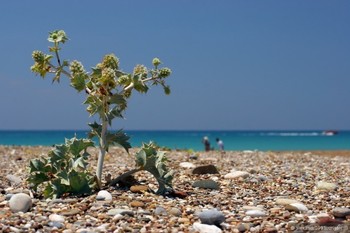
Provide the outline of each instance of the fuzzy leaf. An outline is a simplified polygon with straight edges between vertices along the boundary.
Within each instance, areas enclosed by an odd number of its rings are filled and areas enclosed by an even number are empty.
[[[89,182],[85,174],[76,172],[77,171],[72,171],[69,176],[70,182],[72,189],[72,193],[77,194],[86,194],[91,193],[92,190],[91,189],[89,185]]]
[[[86,169],[87,165],[87,162],[85,162],[84,157],[82,157],[78,158],[75,162],[74,160],[73,168],[76,169],[80,169],[78,168],[82,169]]]
[[[144,167],[145,166],[147,161],[146,158],[146,152],[143,150],[141,150],[135,154],[136,160],[136,162],[137,166],[142,167]]]
[[[96,137],[100,138],[101,136],[102,129],[102,125],[101,125],[96,122],[92,123],[87,124],[90,126],[91,130],[88,135],[88,136],[90,139],[96,136]]]
[[[109,101],[111,104],[115,104],[119,106],[124,105],[126,105],[126,101],[123,95],[117,94],[118,93],[114,94],[110,97]]]
[[[122,130],[117,131],[119,132],[113,133],[107,133],[106,140],[107,138],[107,145],[118,145],[122,147],[129,153],[129,150],[131,147],[130,143],[127,141],[131,138],[125,134]]]
[[[43,172],[47,171],[47,168],[45,167],[47,163],[47,160],[43,159],[34,159],[30,160],[30,173],[37,171],[39,171]]]
[[[149,88],[148,87],[145,83],[141,81],[141,79],[140,75],[135,75],[133,79],[134,86],[135,90],[136,90],[141,93],[145,93],[147,92]]]
[[[41,184],[45,182],[49,181],[49,178],[45,173],[41,172],[39,173],[35,173],[30,176],[27,180],[29,183],[33,185],[33,189],[36,190],[37,190],[37,187]]]
[[[61,180],[61,184],[63,184],[69,186],[70,184],[70,183],[67,171],[63,170],[65,171],[60,171],[62,172],[58,173],[58,177],[59,176]]]
[[[86,86],[85,80],[86,76],[86,74],[76,74],[78,75],[74,75],[71,79],[71,86],[77,90],[79,92],[85,90]]]
[[[66,193],[69,193],[69,189],[68,187],[70,186],[65,185],[62,183],[60,178],[58,178],[51,181],[52,190],[53,188],[52,198],[56,198],[61,196]]]
[[[99,113],[103,112],[102,102],[99,98],[95,96],[89,95],[85,101],[85,102],[83,103],[88,105],[87,110],[90,114],[90,116],[97,114],[95,113]]]
[[[80,153],[83,151],[86,151],[88,147],[93,147],[94,145],[93,141],[92,141],[89,139],[81,139],[73,138],[68,141],[69,147],[70,152],[77,157],[80,157]]]
[[[54,193],[54,190],[52,186],[51,185],[47,185],[43,191],[43,196],[46,198],[53,197]]]
[[[165,152],[158,151],[158,146],[152,142],[148,144],[144,144],[140,151],[136,155],[136,162],[139,167],[151,173],[156,179],[159,185],[158,194],[165,194],[168,190],[168,188],[172,188],[172,183],[173,175],[172,177],[173,172],[168,170],[165,163],[166,161]]]
[[[115,118],[123,118],[122,113],[121,115],[121,110],[117,107],[115,107],[111,109],[106,115],[107,120],[109,125],[112,125],[112,120]]]

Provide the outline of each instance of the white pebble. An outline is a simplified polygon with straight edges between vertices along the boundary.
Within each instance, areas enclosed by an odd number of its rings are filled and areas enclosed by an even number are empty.
[[[112,196],[109,192],[105,190],[100,190],[102,191],[99,191],[96,197],[97,200],[101,200],[110,201],[112,200]]]
[[[222,231],[221,229],[214,225],[212,225],[202,224],[197,222],[193,224],[193,226],[194,230],[198,231],[200,233],[221,233]]]
[[[64,216],[56,214],[52,214],[49,216],[49,220],[53,222],[59,222],[63,223],[65,220]]]
[[[262,217],[266,216],[266,213],[264,211],[260,210],[248,210],[247,212],[246,210],[246,214],[247,216],[256,217]]]

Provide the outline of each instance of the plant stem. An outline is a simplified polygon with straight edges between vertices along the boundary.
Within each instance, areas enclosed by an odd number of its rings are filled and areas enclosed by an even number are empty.
[[[115,186],[118,182],[133,174],[134,173],[135,173],[142,170],[142,168],[137,168],[132,170],[131,170],[125,173],[124,173],[113,180],[111,181],[109,185],[111,186]]]
[[[97,167],[96,174],[97,179],[99,188],[103,187],[102,186],[101,179],[102,181],[102,174],[104,158],[106,153],[106,136],[107,132],[108,122],[104,113],[101,115],[102,125],[102,129],[100,137],[100,145],[99,150],[100,148],[99,154]],[[108,105],[106,105],[106,98],[104,98],[103,104],[104,108],[108,108]],[[107,111],[103,111],[103,113],[105,112]]]

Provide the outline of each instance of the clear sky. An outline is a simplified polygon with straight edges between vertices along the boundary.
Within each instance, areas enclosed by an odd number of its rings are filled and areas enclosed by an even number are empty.
[[[153,57],[159,57],[165,65],[172,69],[173,73],[169,80],[172,90],[171,96],[165,96],[160,88],[155,87],[146,95],[135,94],[130,101],[124,120],[116,120],[112,128],[137,129],[224,129],[228,130],[281,129],[350,129],[350,0],[331,1],[327,0],[309,1],[302,0],[284,1],[186,0],[167,1],[163,0],[104,1],[76,0],[44,1],[33,0],[29,1],[2,1],[0,9],[0,110],[0,129],[87,129],[86,124],[92,121],[82,104],[85,95],[76,93],[67,82],[52,84],[50,79],[43,80],[30,72],[32,50],[47,51],[49,44],[47,40],[48,32],[57,29],[64,29],[71,40],[63,47],[62,58],[80,60],[86,68],[96,65],[106,53],[115,53],[120,59],[120,67],[130,73],[135,64],[144,64],[150,67]]]

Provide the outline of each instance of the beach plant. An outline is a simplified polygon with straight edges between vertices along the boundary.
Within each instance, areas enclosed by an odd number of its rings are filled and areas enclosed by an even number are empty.
[[[135,173],[141,171],[147,171],[153,175],[156,179],[159,187],[156,193],[159,194],[165,194],[171,191],[172,187],[173,171],[168,169],[165,164],[166,160],[165,152],[159,150],[159,146],[154,143],[155,142],[151,142],[147,144],[143,143],[142,147],[135,155],[136,168],[125,173],[118,177],[110,183],[114,187],[118,182]]]
[[[68,38],[63,30],[57,30],[49,33],[48,41],[54,44],[49,48],[50,54],[46,54],[41,51],[33,51],[32,56],[35,64],[31,67],[32,71],[43,78],[49,74],[53,75],[52,82],[60,82],[61,76],[65,76],[69,78],[71,86],[79,92],[86,92],[86,98],[85,103],[87,106],[87,110],[90,116],[98,115],[100,121],[89,124],[91,130],[89,134],[89,138],[98,138],[99,144],[99,153],[96,174],[96,178],[99,188],[101,188],[101,182],[103,163],[105,155],[108,151],[110,146],[117,145],[125,149],[128,154],[131,147],[128,137],[122,129],[115,132],[108,130],[112,125],[112,121],[117,118],[123,118],[123,114],[127,107],[128,100],[134,91],[141,93],[147,93],[151,86],[161,86],[164,90],[165,94],[170,94],[170,87],[165,83],[166,78],[170,76],[171,70],[166,67],[160,67],[161,63],[159,58],[152,59],[153,68],[150,69],[143,65],[136,65],[131,73],[123,72],[119,66],[119,59],[113,54],[108,54],[103,57],[102,61],[92,68],[90,72],[87,72],[81,62],[76,60],[71,61],[65,60],[61,60],[60,55],[61,45],[67,42]],[[152,156],[146,156],[145,166],[153,175],[162,177],[164,174],[159,169],[158,173],[149,168],[149,163],[158,163],[153,166],[158,169],[165,166],[163,159],[153,159],[154,153],[152,149]],[[149,150],[150,146],[144,146],[136,156],[138,158],[139,154],[150,154]],[[162,153],[158,152],[156,154],[160,153],[158,158],[163,158]],[[163,182],[165,177],[156,180]],[[171,181],[167,177],[166,182]],[[142,161],[137,158],[136,161]]]
[[[31,185],[33,190],[37,191],[39,186],[43,190],[42,193],[45,198],[56,198],[65,195],[84,195],[89,194],[96,189],[96,184],[93,173],[90,172],[88,168],[88,164],[87,160],[90,155],[87,150],[89,147],[93,147],[94,145],[93,141],[89,139],[79,139],[75,138],[65,140],[65,144],[57,145],[48,153],[48,157],[44,157],[36,159],[32,159],[29,166],[30,174],[28,181]]]

